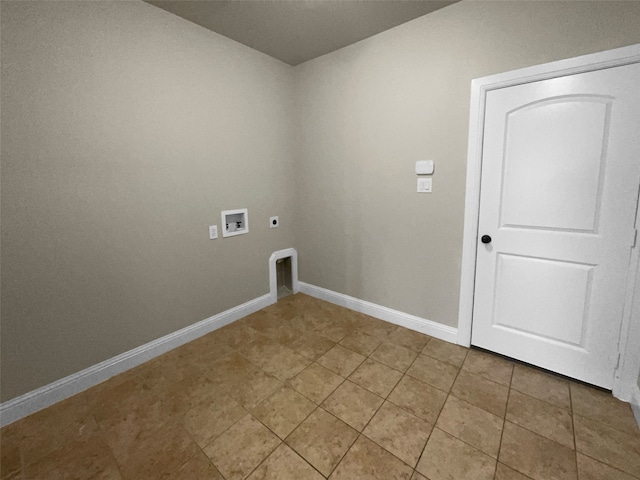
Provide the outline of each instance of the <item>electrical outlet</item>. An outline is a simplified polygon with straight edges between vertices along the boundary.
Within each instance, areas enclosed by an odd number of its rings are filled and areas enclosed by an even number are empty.
[[[219,238],[218,237],[218,229],[217,225],[211,225],[213,226],[209,226],[209,237],[211,240]]]
[[[272,216],[274,217],[270,217],[270,223],[269,221],[270,228],[277,228],[279,225],[279,217],[277,216]]]

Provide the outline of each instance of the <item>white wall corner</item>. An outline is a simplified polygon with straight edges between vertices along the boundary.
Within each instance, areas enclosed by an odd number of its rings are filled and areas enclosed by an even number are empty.
[[[95,365],[20,396],[0,404],[0,428],[7,425],[105,381],[114,376],[124,372],[154,358],[233,322],[270,305],[270,295],[266,294],[177,331]]]
[[[293,294],[297,294],[300,290],[298,278],[298,264],[297,251],[293,248],[288,248],[286,249],[277,251],[272,254],[269,259],[269,269],[270,303],[273,304],[277,302],[277,275],[276,262],[278,260],[291,257],[292,283]]]
[[[414,330],[451,343],[457,343],[458,332],[456,328],[452,327],[419,317],[362,300],[300,281],[300,292],[331,303],[398,325]]]

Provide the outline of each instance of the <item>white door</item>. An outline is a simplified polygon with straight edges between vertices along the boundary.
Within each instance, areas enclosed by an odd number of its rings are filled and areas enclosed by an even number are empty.
[[[490,91],[486,97],[476,275],[471,344],[606,388],[612,388],[618,354],[618,342],[622,318],[629,260],[635,234],[634,225],[640,175],[640,63],[546,80]],[[481,236],[491,236],[490,243],[482,243]]]

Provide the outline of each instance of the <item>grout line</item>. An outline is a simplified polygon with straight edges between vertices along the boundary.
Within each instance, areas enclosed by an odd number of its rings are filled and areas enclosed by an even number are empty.
[[[638,478],[640,479],[636,474],[631,474],[617,467],[607,463],[603,462],[603,461],[596,458],[591,455],[581,452],[577,452],[584,456],[589,458],[610,468],[611,469],[621,473],[624,475],[634,478]]]
[[[572,431],[572,435],[574,450],[574,458],[576,475],[579,475],[577,454],[578,456],[577,445],[575,436],[574,407],[573,403],[572,392],[570,385],[568,386],[569,394],[569,402],[571,410],[570,415]]]
[[[267,461],[270,457],[280,446],[284,444],[284,443],[276,434],[276,436],[280,441],[276,447],[266,455],[264,459],[252,470],[245,476],[244,477],[245,479],[252,475],[261,465]]]
[[[507,393],[507,400],[505,406],[504,416],[502,418],[502,427],[497,457],[496,462],[496,469],[494,475],[496,475],[502,449],[505,427],[506,427],[509,404],[511,396],[511,384],[513,376],[513,372],[514,368],[512,366],[511,377],[510,375],[509,385]]]

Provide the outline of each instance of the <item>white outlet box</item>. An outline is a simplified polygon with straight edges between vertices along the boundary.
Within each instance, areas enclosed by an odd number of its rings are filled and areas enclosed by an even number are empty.
[[[432,178],[418,178],[417,181],[417,192],[420,193],[431,193],[432,191]]]
[[[209,226],[209,237],[211,240],[219,238],[218,237],[218,229],[217,225],[211,225],[213,226]]]
[[[248,233],[249,229],[248,214],[248,210],[246,209],[239,209],[223,211],[221,212],[222,232],[223,237],[229,237]]]
[[[269,224],[270,228],[275,228],[279,227],[279,217],[277,216],[271,216],[270,219]]]

